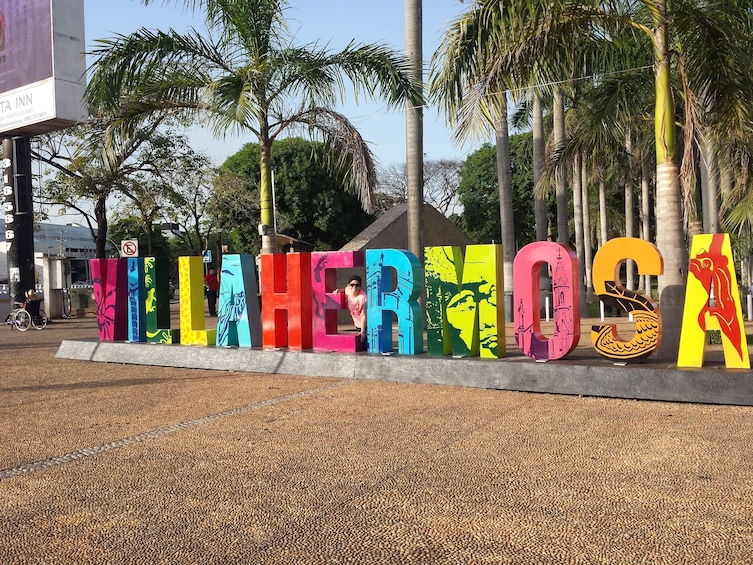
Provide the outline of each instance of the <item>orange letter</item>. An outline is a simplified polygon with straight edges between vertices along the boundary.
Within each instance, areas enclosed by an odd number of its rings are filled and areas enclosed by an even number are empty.
[[[631,341],[625,341],[618,334],[614,325],[593,325],[591,332],[591,341],[597,353],[609,359],[639,361],[649,356],[658,348],[661,338],[661,318],[658,307],[651,299],[639,293],[625,289],[619,278],[620,266],[629,258],[636,262],[640,274],[659,275],[663,273],[663,259],[657,248],[649,242],[635,238],[615,238],[605,243],[597,253],[593,265],[594,290],[602,302],[632,314],[636,327],[636,332]]]

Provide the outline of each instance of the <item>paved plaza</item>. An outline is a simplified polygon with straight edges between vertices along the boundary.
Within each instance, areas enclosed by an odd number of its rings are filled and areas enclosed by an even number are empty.
[[[84,362],[54,358],[62,340],[97,337],[95,319],[59,320],[44,330],[21,333],[0,327],[0,411],[0,564],[165,563],[314,564],[435,563],[554,563],[752,563],[753,537],[753,407],[675,403],[528,393],[447,386]],[[469,366],[458,360],[459,372]]]

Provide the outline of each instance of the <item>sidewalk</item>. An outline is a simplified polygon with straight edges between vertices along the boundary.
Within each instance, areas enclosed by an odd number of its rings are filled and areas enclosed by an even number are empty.
[[[0,430],[0,563],[260,563],[264,564],[395,563],[750,563],[753,538],[753,425],[753,408],[559,396],[452,387],[80,362],[54,358],[61,340],[96,336],[96,321],[70,319],[25,334],[0,327],[1,403],[4,424]]]

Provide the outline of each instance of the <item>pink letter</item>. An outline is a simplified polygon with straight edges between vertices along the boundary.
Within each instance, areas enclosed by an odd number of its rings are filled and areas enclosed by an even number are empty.
[[[90,264],[92,273],[93,291],[99,330],[99,340],[104,341],[119,341],[128,339],[128,301],[128,286],[127,259],[91,259]]]
[[[514,314],[515,337],[517,344],[526,355],[535,359],[552,360],[560,359],[569,353],[577,346],[580,336],[579,286],[577,282],[578,274],[578,264],[576,255],[572,250],[558,243],[552,242],[534,242],[521,249],[514,261]],[[539,269],[543,263],[548,263],[552,270],[554,325],[554,334],[551,339],[544,338],[540,329]]]
[[[364,345],[356,335],[338,333],[337,321],[338,311],[346,307],[346,297],[344,293],[333,293],[336,286],[336,269],[364,267],[364,251],[344,252],[320,252],[312,253],[312,265],[311,280],[313,295],[313,349],[318,350],[352,352],[364,350]]]

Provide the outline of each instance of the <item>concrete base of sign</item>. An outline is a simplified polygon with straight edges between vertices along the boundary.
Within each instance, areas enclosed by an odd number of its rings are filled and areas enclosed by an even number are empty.
[[[76,360],[260,373],[267,373],[443,385],[543,393],[651,400],[753,406],[753,381],[750,371],[720,368],[682,369],[666,364],[641,364],[617,366],[606,360],[590,358],[539,363],[523,356],[513,356],[498,360],[464,359],[423,355],[408,356],[361,353],[351,354],[304,351],[166,345],[88,340],[64,340],[57,353],[57,357]]]

